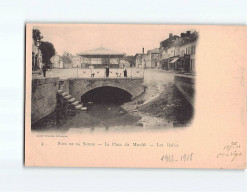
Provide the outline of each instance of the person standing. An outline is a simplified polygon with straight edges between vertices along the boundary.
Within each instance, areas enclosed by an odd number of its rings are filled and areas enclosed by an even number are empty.
[[[127,77],[127,70],[125,66],[126,65],[123,65],[123,69],[124,77]]]
[[[46,65],[43,65],[42,69],[43,73],[43,76],[46,77],[46,72],[47,70]]]
[[[106,65],[105,67],[105,71],[106,77],[109,77],[109,65]]]
[[[91,78],[94,77],[95,73],[94,72],[94,66],[92,65],[90,65],[89,68],[91,71]]]

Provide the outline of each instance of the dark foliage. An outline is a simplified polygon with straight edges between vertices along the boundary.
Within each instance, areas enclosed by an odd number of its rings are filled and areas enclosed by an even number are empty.
[[[131,67],[133,67],[135,64],[134,56],[124,56],[123,58],[124,60],[129,62]]]
[[[49,66],[51,62],[50,61],[51,57],[55,55],[55,49],[52,43],[48,42],[45,42],[41,41],[40,49],[42,54],[42,62],[47,66]]]
[[[40,42],[43,37],[41,34],[41,32],[37,29],[33,29],[32,36],[35,42]]]

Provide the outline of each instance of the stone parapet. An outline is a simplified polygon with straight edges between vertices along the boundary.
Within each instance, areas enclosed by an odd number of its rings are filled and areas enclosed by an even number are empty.
[[[194,99],[195,87],[196,79],[195,81],[195,76],[181,75],[175,75],[174,80],[175,81],[175,85],[182,94],[186,99],[193,107],[194,104]]]

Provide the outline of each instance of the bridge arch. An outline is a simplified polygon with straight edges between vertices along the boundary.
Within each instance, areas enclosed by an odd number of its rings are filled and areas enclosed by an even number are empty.
[[[113,86],[99,86],[101,87],[97,87],[90,89],[89,89],[82,94],[81,97],[81,102],[85,103],[89,102],[106,103],[110,103],[108,102],[115,103],[123,103],[128,102],[132,100],[132,95],[126,90],[122,88]]]
[[[139,79],[121,78],[123,79],[115,78],[110,78],[112,79],[106,78],[97,78],[91,79],[82,78],[78,79],[71,79],[69,82],[69,90],[70,94],[78,100],[81,100],[81,96],[82,96],[92,90],[99,89],[97,88],[107,87],[116,88],[120,90],[122,90],[131,95],[131,99],[133,99],[139,95],[144,91],[144,89],[142,85],[142,79],[137,78]]]

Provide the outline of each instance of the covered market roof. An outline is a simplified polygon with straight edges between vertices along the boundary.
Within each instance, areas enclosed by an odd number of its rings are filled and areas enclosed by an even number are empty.
[[[124,56],[126,54],[119,52],[115,51],[101,47],[99,48],[98,48],[91,50],[79,53],[77,55],[84,57],[113,57],[120,58]]]

